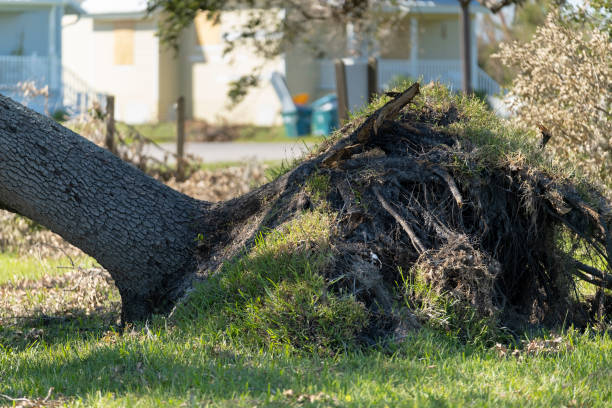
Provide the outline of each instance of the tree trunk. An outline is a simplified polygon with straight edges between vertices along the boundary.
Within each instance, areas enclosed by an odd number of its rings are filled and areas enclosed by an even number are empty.
[[[464,93],[468,94],[472,92],[471,69],[471,23],[469,9],[470,0],[459,0],[461,8],[461,22],[460,26],[461,34],[460,33],[461,43],[462,75],[462,84]]]
[[[156,312],[167,312],[184,290],[186,281],[198,268],[195,253],[198,234],[205,230],[205,214],[211,204],[196,200],[171,189],[73,132],[1,95],[0,96],[0,207],[23,215],[45,226],[96,259],[112,276],[121,294],[123,322],[141,320]]]

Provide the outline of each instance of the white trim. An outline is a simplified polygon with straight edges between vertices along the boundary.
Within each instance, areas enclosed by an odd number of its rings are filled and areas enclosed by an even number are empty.
[[[476,23],[475,19],[471,17],[470,28],[470,48],[471,48],[470,52],[471,62],[470,60],[471,66],[471,82],[473,90],[477,90],[477,82],[478,76],[477,67],[478,69],[477,54],[478,50],[477,47],[475,27]]]
[[[52,89],[57,89],[59,86],[59,79],[58,70],[59,70],[57,43],[57,18],[58,6],[55,5],[50,8],[48,15],[49,36],[48,41],[48,52],[50,64],[50,73],[49,84]]]
[[[85,12],[75,0],[0,0],[0,7],[5,5],[15,7],[15,8],[49,6],[62,6],[66,9],[67,13],[65,14],[85,14]]]
[[[428,2],[432,4],[424,4],[425,2],[419,2],[423,4],[417,4],[416,2],[400,2],[397,4],[387,4],[382,7],[382,12],[395,12],[400,11],[408,13],[423,14],[460,14],[461,9],[458,2],[457,6],[443,5],[437,5],[432,2]],[[477,3],[470,5],[470,14],[483,13],[491,13],[489,9]]]
[[[101,20],[138,20],[143,19],[147,17],[147,12],[127,12],[125,13],[102,13],[98,14],[92,13],[85,13],[85,17],[90,17],[94,19]]]

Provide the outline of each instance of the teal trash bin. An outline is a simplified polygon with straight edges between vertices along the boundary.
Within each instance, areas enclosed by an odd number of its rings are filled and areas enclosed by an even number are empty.
[[[283,123],[288,137],[297,137],[310,134],[311,128],[311,118],[313,109],[309,106],[303,105],[296,105],[296,110],[292,111],[282,112]]]
[[[334,94],[329,94],[317,100],[311,104],[313,110],[312,115],[312,134],[326,136],[331,134],[334,130],[338,128],[338,111],[337,96]]]

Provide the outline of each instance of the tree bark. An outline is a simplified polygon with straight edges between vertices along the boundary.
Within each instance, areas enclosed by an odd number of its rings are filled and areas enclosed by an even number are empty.
[[[0,94],[0,207],[23,215],[45,226],[96,259],[112,276],[120,292],[122,301],[122,321],[127,322],[145,319],[153,313],[167,312],[182,293],[190,276],[197,270],[196,248],[198,234],[206,230],[205,214],[212,204],[196,200],[171,189],[73,132]]]

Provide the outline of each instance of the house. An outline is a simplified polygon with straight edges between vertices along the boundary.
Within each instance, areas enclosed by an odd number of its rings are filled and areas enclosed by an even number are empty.
[[[376,36],[370,39],[368,49],[357,50],[363,55],[376,57],[378,61],[378,84],[382,89],[396,77],[422,78],[425,82],[440,81],[446,84],[452,89],[458,90],[462,89],[461,78],[462,67],[460,45],[460,8],[457,0],[399,0],[386,11],[400,16],[393,27],[379,30]],[[302,47],[296,47],[286,55],[286,67],[287,83],[293,93],[307,93],[316,97],[334,91],[335,87],[334,63],[332,58],[305,58],[306,50]],[[476,2],[470,4],[471,23],[471,68],[473,89],[492,95],[499,93],[500,87],[477,64],[476,15],[490,12]],[[329,27],[321,31],[324,38],[323,42],[333,51],[329,55],[350,55],[349,48],[354,47],[351,27],[340,27],[330,34]]]
[[[76,84],[79,80],[71,77],[71,73],[64,70],[62,62],[62,22],[65,15],[77,16],[83,12],[76,0],[0,0],[0,92],[24,103],[35,109],[51,113],[66,106],[65,99],[74,96],[75,87],[70,87],[66,90],[66,82]],[[47,96],[25,96],[17,84],[31,82],[34,88],[40,89],[48,86]],[[87,92],[82,86],[79,91]]]
[[[65,64],[100,91],[115,95],[115,115],[118,120],[134,123],[174,120],[174,105],[180,94],[186,98],[186,117],[214,122],[222,121],[243,123],[266,124],[279,123],[280,104],[271,85],[265,81],[263,85],[249,93],[245,101],[230,111],[227,106],[227,93],[230,82],[250,72],[255,66],[264,65],[262,76],[268,76],[275,71],[285,72],[282,57],[266,62],[248,50],[241,50],[231,56],[223,56],[223,35],[237,30],[245,16],[240,12],[228,12],[223,15],[220,24],[213,24],[202,14],[197,17],[193,25],[183,33],[178,53],[160,42],[156,35],[158,15],[146,15],[146,0],[86,0],[81,5],[86,14],[73,24],[65,24],[63,35],[64,46],[63,55]]]
[[[174,119],[174,104],[179,95],[185,96],[187,118],[216,122],[246,123],[268,125],[280,122],[280,103],[267,79],[276,71],[285,74],[291,94],[307,93],[311,100],[335,90],[333,58],[349,55],[350,50],[354,51],[355,41],[351,27],[315,26],[313,31],[320,36],[326,52],[314,54],[303,45],[297,45],[285,54],[271,60],[265,60],[246,49],[235,50],[231,55],[223,55],[224,39],[238,34],[249,10],[228,11],[221,14],[219,24],[213,24],[202,12],[180,38],[178,53],[159,42],[156,32],[159,14],[148,15],[146,11],[146,0],[86,0],[81,5],[86,14],[79,18],[65,17],[63,33],[63,63],[98,90],[116,95],[116,118],[128,122],[152,122]],[[456,90],[461,88],[461,67],[459,43],[459,25],[460,9],[457,0],[398,0],[384,12],[399,14],[402,24],[381,31],[370,43],[367,55],[379,57],[379,83],[382,87],[398,76],[444,81]],[[244,102],[232,109],[228,109],[227,98],[230,82],[251,71],[261,65],[261,86],[251,91]],[[476,37],[472,29],[472,70],[474,89],[496,94],[500,88],[477,66]],[[472,17],[488,10],[474,3],[470,7]]]

